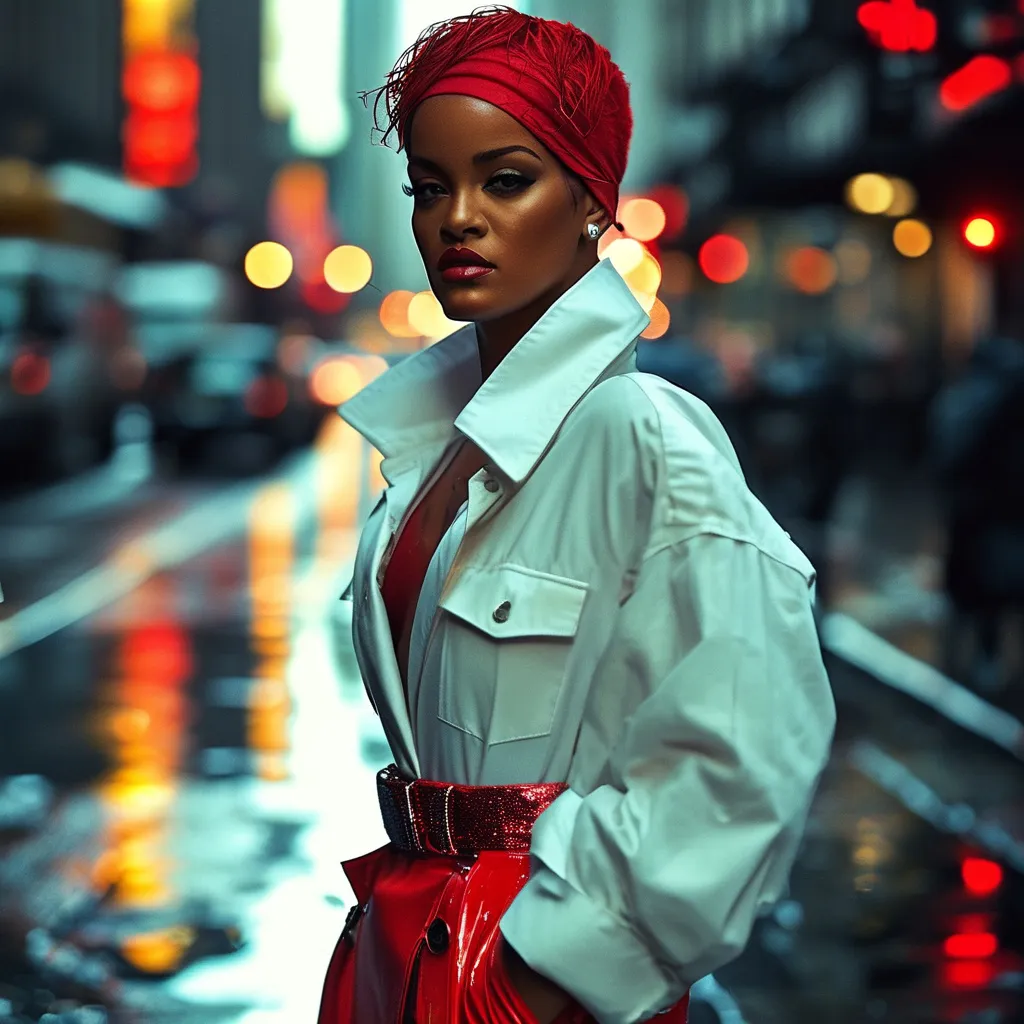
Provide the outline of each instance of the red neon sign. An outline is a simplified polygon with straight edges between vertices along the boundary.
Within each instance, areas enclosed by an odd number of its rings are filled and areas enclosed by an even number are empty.
[[[917,6],[915,0],[870,0],[860,5],[857,12],[857,19],[875,45],[894,52],[925,52],[933,48],[937,39],[937,22],[933,13]]]

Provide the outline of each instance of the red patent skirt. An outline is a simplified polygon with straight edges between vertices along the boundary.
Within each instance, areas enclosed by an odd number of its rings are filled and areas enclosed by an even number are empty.
[[[529,854],[484,850],[470,858],[400,851],[389,845],[342,865],[355,893],[357,914],[352,914],[331,958],[321,1000],[318,1024],[536,1024],[536,1018],[521,999],[504,972],[499,951],[499,920],[529,876]],[[596,1024],[593,1017],[574,1000],[557,1019],[557,1024]],[[686,1024],[687,998],[653,1020],[667,1024]]]

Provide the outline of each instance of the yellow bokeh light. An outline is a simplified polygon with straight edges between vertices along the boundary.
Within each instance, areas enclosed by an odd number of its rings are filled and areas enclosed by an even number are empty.
[[[326,282],[335,291],[349,294],[357,292],[367,285],[372,275],[372,261],[368,253],[360,247],[352,245],[344,245],[334,249],[325,259],[323,271]]]
[[[893,199],[884,211],[886,215],[896,218],[906,217],[913,212],[917,205],[918,199],[917,192],[909,182],[901,178],[889,178],[889,182],[893,190]]]
[[[438,299],[431,291],[423,291],[413,296],[409,303],[408,312],[409,323],[416,333],[428,338],[439,339],[450,334],[462,325],[447,318]]]
[[[870,214],[884,213],[893,204],[895,192],[892,182],[885,176],[873,173],[865,173],[854,177],[847,185],[847,201],[851,207],[860,212]]]
[[[647,252],[641,243],[631,238],[620,238],[609,244],[602,257],[609,259],[616,269],[624,278],[641,264]]]
[[[269,240],[254,245],[246,254],[244,268],[247,279],[258,288],[273,289],[283,286],[290,278],[294,268],[294,261],[292,255],[284,245]]]
[[[624,233],[620,231],[614,226],[609,226],[601,235],[598,241],[597,251],[600,259],[606,258],[608,248],[616,241],[627,237]]]
[[[394,337],[405,338],[418,337],[418,332],[411,325],[409,319],[409,305],[414,296],[411,291],[397,290],[386,295],[381,304],[379,311],[379,318],[385,329]]]
[[[662,271],[658,262],[650,252],[645,251],[640,262],[624,276],[627,283],[634,292],[655,297],[661,284],[662,276]]]
[[[971,245],[981,248],[989,246],[995,241],[995,226],[988,218],[979,217],[971,220],[964,229],[964,236]]]
[[[328,406],[338,406],[352,398],[364,385],[364,379],[358,366],[350,359],[343,357],[334,357],[321,362],[314,370],[310,379],[310,389],[314,399]]]
[[[666,214],[660,204],[653,200],[645,198],[636,198],[625,202],[620,213],[620,220],[627,234],[640,241],[648,241],[656,239],[663,233],[666,223]]]
[[[919,220],[907,219],[899,222],[895,225],[893,233],[893,242],[895,247],[900,254],[908,258],[917,258],[927,253],[931,249],[933,238],[932,233],[928,226]]]
[[[648,327],[642,332],[641,337],[648,339],[655,339],[663,337],[668,331],[670,324],[670,314],[666,305],[660,299],[656,299],[649,313],[651,321]]]

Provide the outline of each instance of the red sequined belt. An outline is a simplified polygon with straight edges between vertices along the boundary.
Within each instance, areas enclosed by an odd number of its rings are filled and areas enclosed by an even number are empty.
[[[514,785],[469,786],[426,780],[408,780],[402,776],[394,764],[377,773],[377,787],[383,823],[393,846],[407,852],[425,852],[456,856],[469,855],[486,850],[528,853],[534,820],[568,787],[565,783]]]

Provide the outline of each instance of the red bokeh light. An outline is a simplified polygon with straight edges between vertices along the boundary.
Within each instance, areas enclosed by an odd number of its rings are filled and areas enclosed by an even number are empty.
[[[666,220],[665,227],[660,237],[661,242],[671,241],[679,237],[685,227],[689,213],[689,202],[686,193],[681,189],[675,186],[666,184],[657,186],[651,189],[646,193],[647,197],[658,203],[664,209]]]
[[[988,986],[996,976],[997,968],[991,960],[955,960],[943,962],[941,970],[941,979],[943,986],[948,989],[979,989]]]
[[[179,166],[188,162],[193,153],[198,136],[198,125],[194,116],[190,114],[166,116],[154,116],[143,113],[131,114],[125,124],[124,139],[126,159],[134,166],[142,168]]]
[[[985,959],[994,956],[999,948],[997,936],[989,932],[971,932],[951,935],[945,941],[943,949],[946,956],[952,959],[971,960]]]
[[[152,187],[177,187],[189,183],[198,174],[198,107],[201,85],[199,66],[193,54],[181,51],[157,50],[138,54],[128,59],[122,79],[122,90],[127,109],[123,132],[125,172],[129,179]]]
[[[319,278],[308,280],[301,286],[301,296],[304,302],[315,312],[325,315],[337,314],[346,308],[351,300],[351,294],[337,292],[328,285],[321,274]]]
[[[271,419],[281,414],[287,406],[288,400],[288,392],[287,385],[279,379],[271,377],[261,377],[253,381],[247,390],[244,401],[246,411],[255,418]]]
[[[1010,86],[1013,81],[1013,70],[1007,61],[992,55],[979,55],[944,80],[939,89],[940,102],[947,109],[954,112],[963,111],[992,95]]]
[[[972,895],[979,896],[990,895],[1000,888],[1003,880],[1003,870],[998,863],[983,858],[969,857],[963,861],[961,871],[964,886]]]
[[[698,256],[698,262],[702,270],[709,280],[721,284],[733,283],[743,277],[749,267],[749,252],[743,242],[734,236],[720,234],[711,237],[701,246]]]
[[[191,676],[193,667],[189,639],[181,625],[172,621],[151,623],[132,630],[125,637],[121,652],[121,667],[126,679],[150,685],[177,687]]]
[[[925,52],[933,48],[937,39],[937,22],[933,13],[917,6],[914,0],[870,0],[859,6],[857,13],[858,22],[865,30],[873,43],[887,50],[898,52],[918,51]]]
[[[199,100],[201,80],[199,66],[194,58],[184,53],[162,52],[151,52],[138,55],[131,59],[125,68],[122,85],[124,98],[134,111],[145,111],[164,114],[179,111],[195,109]]]
[[[10,384],[13,391],[18,394],[25,396],[34,396],[43,392],[50,382],[50,362],[46,357],[30,351],[19,353],[12,362],[10,370]]]

